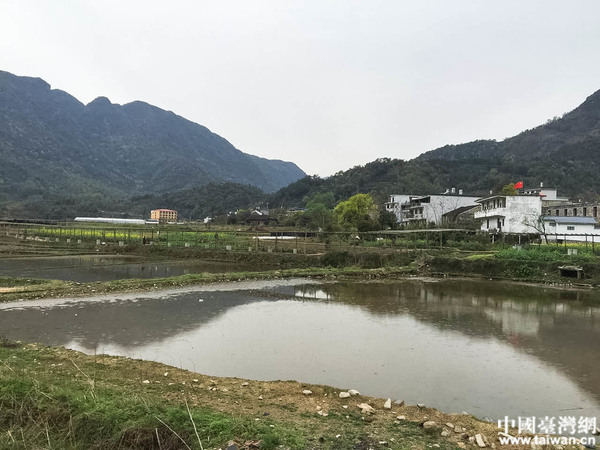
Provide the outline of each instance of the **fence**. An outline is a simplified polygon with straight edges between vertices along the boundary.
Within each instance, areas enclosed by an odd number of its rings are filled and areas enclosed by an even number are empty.
[[[50,242],[56,245],[84,246],[97,245],[139,246],[146,245],[173,247],[184,247],[242,252],[280,252],[306,254],[319,254],[329,251],[344,251],[355,253],[374,251],[385,253],[400,252],[404,250],[449,248],[478,251],[491,249],[493,244],[522,245],[545,240],[537,235],[490,235],[473,230],[457,229],[404,230],[363,232],[308,232],[295,230],[287,231],[244,231],[227,229],[207,230],[186,229],[170,226],[122,227],[103,227],[0,222],[0,235],[18,239]],[[600,236],[577,234],[547,234],[549,245],[584,245],[594,250],[600,240]]]

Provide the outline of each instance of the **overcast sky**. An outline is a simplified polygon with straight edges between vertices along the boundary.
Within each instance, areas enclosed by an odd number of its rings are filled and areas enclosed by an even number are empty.
[[[242,151],[264,157],[295,161],[306,173],[324,176],[382,157],[410,159],[423,152],[445,145],[487,138],[501,140],[575,108],[600,87],[600,0],[484,0],[254,1],[54,0],[0,0],[0,69],[20,75],[39,77],[86,103],[101,95],[120,105],[139,99],[173,112],[210,128]]]

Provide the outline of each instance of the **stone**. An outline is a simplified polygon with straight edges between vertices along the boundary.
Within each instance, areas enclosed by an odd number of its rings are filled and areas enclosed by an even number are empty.
[[[466,449],[466,444],[462,442],[458,442],[456,445],[460,448],[462,449]]]
[[[301,392],[305,395],[312,395],[312,391],[308,390],[304,390]]]
[[[418,402],[417,407],[421,408],[425,408],[425,404],[419,403]]]
[[[259,400],[263,400],[263,396],[261,394],[258,398]]]
[[[457,425],[456,425],[453,430],[456,433],[462,433],[463,431],[461,427]]]
[[[239,450],[239,446],[233,441],[229,441],[227,445],[226,450]]]
[[[441,434],[441,436],[446,437],[450,436],[450,432],[446,430],[443,430]]]
[[[348,392],[351,396],[355,396],[360,395],[360,392],[354,389],[350,389]]]
[[[427,421],[423,423],[423,428],[427,429],[430,428],[436,427],[437,425],[435,421]]]
[[[475,440],[477,444],[480,448],[482,448],[486,447],[483,436],[480,434],[476,434],[475,436]]]
[[[448,427],[450,429],[454,429],[454,425],[451,423],[449,422],[445,424],[447,428]]]
[[[388,398],[385,402],[383,406],[384,409],[391,410],[392,402],[391,398]]]
[[[396,419],[401,420],[406,420],[406,417],[404,415],[400,415],[396,417],[398,418]]]
[[[339,394],[339,398],[348,398],[352,395],[348,392],[340,392]]]
[[[362,403],[357,405],[362,411],[363,413],[367,413],[374,414],[375,412],[374,408],[369,405],[366,403]]]
[[[397,406],[401,406],[400,407],[405,405],[405,401],[403,400],[397,400],[394,402]]]
[[[248,382],[244,382],[240,385],[243,386],[244,386],[244,387],[249,385],[249,383]]]
[[[143,383],[144,384],[148,384],[151,382],[148,380],[143,380],[142,384]]]

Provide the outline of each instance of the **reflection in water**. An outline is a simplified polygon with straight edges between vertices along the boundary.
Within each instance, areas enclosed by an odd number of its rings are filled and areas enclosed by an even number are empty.
[[[268,269],[271,267],[253,265],[231,262],[207,260],[173,261],[144,261],[135,256],[95,255],[83,255],[79,256],[71,256],[28,258],[0,258],[0,276],[17,277],[26,277],[46,279],[69,280],[79,282],[108,281],[131,278],[155,278],[176,276],[206,272],[211,273],[219,273],[239,271],[256,271]]]
[[[403,399],[410,403],[425,403],[447,411],[467,411],[479,416],[499,417],[525,415],[556,416],[560,415],[597,416],[600,411],[600,310],[592,293],[570,293],[567,300],[558,290],[462,281],[425,282],[407,281],[388,283],[345,283],[276,287],[269,289],[183,293],[162,298],[123,300],[21,309],[0,308],[0,328],[7,337],[75,348],[91,353],[95,351],[155,360],[217,376],[235,376],[259,379],[291,379],[358,389],[365,394]]]

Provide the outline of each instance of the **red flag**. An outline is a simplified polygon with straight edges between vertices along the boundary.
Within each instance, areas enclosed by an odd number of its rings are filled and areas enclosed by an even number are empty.
[[[515,183],[514,187],[516,188],[514,189],[522,189],[523,187],[523,181],[518,181],[520,182]]]

